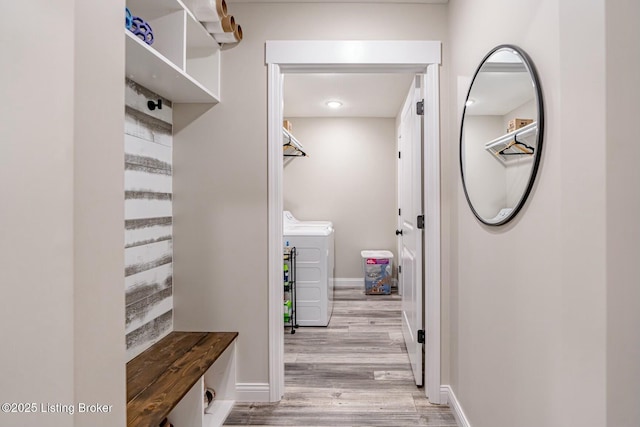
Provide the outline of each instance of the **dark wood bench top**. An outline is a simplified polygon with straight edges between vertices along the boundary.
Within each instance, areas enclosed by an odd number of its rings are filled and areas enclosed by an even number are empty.
[[[238,336],[238,332],[173,332],[127,363],[127,427],[156,427],[162,421],[208,369]]]

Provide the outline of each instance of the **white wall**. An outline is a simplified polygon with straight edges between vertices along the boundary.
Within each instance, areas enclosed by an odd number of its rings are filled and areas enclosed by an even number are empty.
[[[74,90],[73,25],[74,1],[67,0],[53,5],[43,1],[26,4],[15,2],[2,6],[0,44],[4,53],[2,87],[2,154],[0,158],[1,199],[0,220],[3,307],[0,313],[0,334],[3,350],[0,354],[1,389],[3,402],[51,401],[74,402],[74,376],[73,221],[73,156]],[[55,426],[70,420],[68,416],[33,415],[29,420],[24,415],[0,413],[0,424],[44,425]],[[47,39],[47,49],[33,49],[43,40],[34,32],[28,32],[19,37],[14,35],[22,32],[18,21],[7,17],[29,14],[31,25],[49,28],[52,33]],[[47,99],[55,101],[44,116],[37,114],[35,106]],[[48,76],[46,80],[40,77],[45,64]],[[67,18],[54,20],[54,13],[59,13]],[[43,348],[48,350],[43,359]]]
[[[508,207],[506,186],[507,186],[505,165],[490,152],[485,149],[485,144],[504,133],[503,120],[501,116],[478,115],[469,115],[465,121],[465,132],[464,154],[465,164],[465,182],[467,193],[477,213],[482,217],[488,219],[494,218],[502,208]]]
[[[446,35],[446,5],[390,4],[281,3],[277,4],[229,4],[229,10],[244,29],[244,40],[237,46],[223,52],[221,89],[223,102],[207,112],[203,108],[178,106],[175,111],[174,184],[174,276],[176,283],[174,298],[175,329],[195,328],[239,331],[238,354],[238,382],[264,385],[268,380],[267,215],[267,85],[264,46],[265,40],[290,39],[410,39],[443,40]],[[198,117],[184,128],[184,122],[193,117]]]
[[[631,427],[640,425],[640,408],[638,404],[640,393],[640,334],[637,329],[640,324],[640,250],[640,167],[640,145],[636,143],[632,132],[640,112],[640,108],[637,101],[640,96],[640,4],[633,0],[620,1],[606,1],[606,44],[607,52],[606,73],[607,83],[606,114],[607,162],[606,204],[607,226],[607,385],[607,427]]]
[[[544,146],[539,174],[529,200],[515,220],[499,229],[483,226],[473,216],[462,193],[455,149],[444,171],[450,178],[450,186],[445,192],[457,193],[450,206],[455,218],[450,228],[452,268],[449,293],[450,329],[450,382],[473,427],[541,426],[604,426],[606,410],[605,354],[606,310],[605,259],[605,99],[604,0],[593,2],[538,0],[514,2],[503,0],[459,0],[449,4],[451,72],[450,142],[456,148],[464,86],[456,83],[469,80],[482,57],[497,44],[510,43],[518,45],[528,52],[539,72],[545,104],[546,124]]]
[[[284,207],[300,220],[332,220],[335,228],[335,276],[339,278],[359,278],[363,276],[360,251],[367,249],[386,249],[392,251],[396,260],[396,216],[397,209],[395,127],[395,119],[375,118],[292,118],[293,133],[303,145],[310,157],[295,159],[284,168]]]
[[[75,404],[79,402],[99,402],[113,406],[111,413],[97,415],[39,414],[0,414],[0,425],[40,426],[109,426],[125,424],[123,252],[123,190],[122,90],[124,47],[122,40],[122,13],[124,2],[91,3],[67,1],[3,2],[0,17],[0,48],[3,53],[2,104],[1,111],[0,200],[0,256],[2,260],[0,334],[3,350],[0,355],[0,401],[5,402],[25,402]],[[24,31],[25,16],[32,30]],[[88,15],[100,16],[99,20],[87,19]]]

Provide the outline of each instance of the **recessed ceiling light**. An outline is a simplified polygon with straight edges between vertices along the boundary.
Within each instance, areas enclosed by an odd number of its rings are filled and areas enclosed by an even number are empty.
[[[465,104],[466,107],[467,105],[467,107],[472,105],[473,103],[474,105],[475,100],[473,99],[468,99]]]
[[[326,102],[326,105],[330,108],[335,109],[339,108],[343,105],[342,102],[333,100],[331,101]]]

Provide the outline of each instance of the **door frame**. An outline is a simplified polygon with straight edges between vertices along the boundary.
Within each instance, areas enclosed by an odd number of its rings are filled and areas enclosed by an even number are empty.
[[[268,126],[268,282],[269,388],[269,401],[280,401],[284,394],[284,330],[282,326],[282,307],[283,189],[282,125],[283,117],[283,85],[285,73],[343,73],[347,72],[362,73],[422,73],[426,75],[427,97],[425,104],[426,121],[424,128],[425,147],[423,151],[425,216],[425,258],[424,273],[425,287],[424,300],[426,340],[425,392],[431,403],[441,404],[440,341],[440,186],[439,67],[441,61],[441,41],[306,41],[266,41],[265,60],[268,70],[267,94]]]

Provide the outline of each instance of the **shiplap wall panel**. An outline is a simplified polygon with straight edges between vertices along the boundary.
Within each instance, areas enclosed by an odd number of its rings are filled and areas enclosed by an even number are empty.
[[[173,311],[171,310],[154,319],[132,332],[126,335],[127,355],[127,360],[131,360],[155,343],[167,335],[172,331],[173,319]]]
[[[172,218],[170,217],[150,218],[127,220],[125,222],[125,248],[147,244],[165,240],[172,240]]]
[[[127,79],[125,87],[125,206],[125,294],[126,298],[125,327],[128,361],[168,334],[173,329],[172,238],[172,107],[171,102]],[[162,108],[150,109],[147,104],[149,100],[156,104],[161,98]]]
[[[158,199],[144,198],[133,198],[131,199],[125,198],[125,220],[151,218],[172,216],[172,203],[171,198]]]
[[[134,156],[138,156],[153,159],[159,162],[163,162],[170,167],[172,162],[172,150],[170,146],[159,144],[149,144],[149,141],[132,135],[127,134],[125,137],[125,149],[126,163],[137,163]]]
[[[126,248],[125,251],[125,277],[145,271],[172,262],[172,240],[166,240],[158,242]]]
[[[172,194],[172,179],[171,175],[157,174],[146,171],[138,170],[133,170],[125,169],[125,191],[150,192],[161,193]]]
[[[163,291],[154,294],[131,305],[127,311],[126,318],[126,333],[128,334],[143,326],[147,323],[169,311],[173,308],[172,287]]]
[[[127,106],[151,116],[169,124],[172,124],[172,103],[162,98],[153,92],[139,85],[131,80],[126,80],[125,89],[125,102]],[[156,103],[160,99],[162,99],[162,108],[157,108],[153,110],[150,110],[147,105],[149,101]]]
[[[125,109],[125,133],[150,142],[154,142],[168,147],[172,147],[172,126],[155,118],[154,118],[127,106]]]
[[[151,269],[125,277],[126,303],[127,306],[168,288],[172,287],[172,263],[167,263]]]

